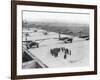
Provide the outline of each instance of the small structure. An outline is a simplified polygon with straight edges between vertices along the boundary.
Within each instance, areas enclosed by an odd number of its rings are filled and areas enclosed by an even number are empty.
[[[34,30],[34,32],[37,32],[37,30]]]
[[[48,35],[48,32],[43,32],[44,35]]]

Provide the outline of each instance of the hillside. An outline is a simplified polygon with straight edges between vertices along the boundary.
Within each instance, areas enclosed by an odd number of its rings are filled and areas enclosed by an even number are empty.
[[[89,35],[89,25],[88,24],[84,24],[80,23],[82,24],[78,23],[80,24],[72,23],[59,23],[55,22],[53,23],[39,22],[28,22],[30,23],[25,24],[27,23],[23,23],[23,28],[40,28],[50,32],[57,32],[58,33],[59,32],[70,35],[78,36],[79,34],[80,31],[82,35]]]

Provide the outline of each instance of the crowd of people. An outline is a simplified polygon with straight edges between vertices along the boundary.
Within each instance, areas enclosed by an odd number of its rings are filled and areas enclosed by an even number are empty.
[[[63,47],[59,47],[61,48],[56,48],[50,49],[50,54],[56,58],[56,56],[57,58],[59,54],[62,53],[63,54],[63,58],[66,59],[68,54],[69,55],[71,56],[71,50],[67,48]]]

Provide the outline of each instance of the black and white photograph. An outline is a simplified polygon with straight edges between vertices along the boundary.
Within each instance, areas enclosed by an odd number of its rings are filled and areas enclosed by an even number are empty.
[[[96,6],[91,5],[82,5],[66,4],[52,3],[26,2],[28,3],[21,1],[23,2],[17,2],[13,4],[12,13],[12,42],[12,70],[14,77],[16,76],[17,79],[28,78],[34,78],[53,77],[64,76],[81,75],[96,74],[97,68],[96,69],[97,63],[97,50],[96,52],[97,46],[97,41],[96,43],[97,35],[97,27],[96,23],[97,15],[96,17],[97,10]]]
[[[89,32],[90,26],[90,14],[88,13],[84,13],[66,12],[58,12],[36,11],[32,10],[34,11],[22,11],[23,20],[22,21],[22,50],[22,59],[23,65],[22,63],[22,68],[24,69],[47,68],[56,68],[61,67],[59,68],[68,67],[76,67],[89,66],[90,56],[89,57],[90,40],[90,36]]]

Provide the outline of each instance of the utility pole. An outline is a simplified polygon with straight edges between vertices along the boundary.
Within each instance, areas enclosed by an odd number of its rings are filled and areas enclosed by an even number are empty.
[[[26,47],[28,50],[28,46],[27,37],[29,35],[28,32],[25,34],[26,40],[25,38],[26,42]]]
[[[60,36],[61,32],[59,32],[59,39],[61,38],[61,34]]]
[[[81,37],[83,32],[81,31],[79,32],[77,33],[79,33],[79,37]]]

